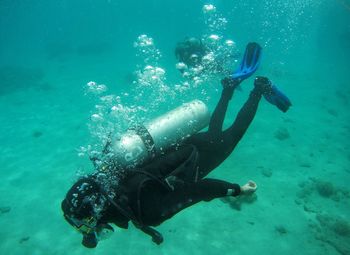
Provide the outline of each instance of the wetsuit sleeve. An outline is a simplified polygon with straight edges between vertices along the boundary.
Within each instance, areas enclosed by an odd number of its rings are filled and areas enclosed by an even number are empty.
[[[152,237],[152,241],[159,245],[160,244],[164,241],[163,237],[160,232],[159,232],[151,227],[147,226],[140,226],[134,223],[135,227],[139,228],[141,231],[148,235]]]
[[[126,221],[122,222],[118,221],[114,221],[112,222],[120,228],[127,229],[128,229],[128,222]]]
[[[160,224],[182,210],[201,201],[210,201],[216,198],[227,197],[231,189],[230,196],[238,196],[240,193],[240,185],[216,179],[206,178],[194,183],[187,183],[177,188],[175,188],[173,192],[161,192],[160,188],[154,185],[145,187],[141,197],[142,201],[141,205],[142,217],[143,222],[148,225],[155,226]]]
[[[236,184],[232,184],[231,190],[232,189],[233,189],[233,193],[232,196],[239,196],[241,194],[241,190],[240,185]]]

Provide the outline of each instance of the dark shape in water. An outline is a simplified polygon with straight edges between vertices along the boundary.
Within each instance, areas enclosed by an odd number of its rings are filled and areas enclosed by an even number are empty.
[[[11,207],[6,207],[8,206],[4,207],[0,207],[0,213],[2,214],[7,213],[11,211]]]
[[[111,51],[112,47],[110,44],[103,42],[90,42],[92,43],[88,43],[80,45],[77,47],[76,51],[79,56],[94,56],[104,54],[110,51]]]
[[[314,230],[316,239],[317,239],[331,246],[341,254],[350,254],[350,244],[349,240],[350,234],[350,222],[341,217],[335,215],[331,215],[317,214],[316,218],[320,224]]]
[[[35,87],[40,88],[43,84],[44,73],[41,69],[31,68],[27,68],[15,66],[6,66],[0,68],[0,95],[7,94],[15,91],[20,89],[24,89],[30,87]]]
[[[104,42],[87,42],[83,44],[77,45],[66,42],[53,42],[46,45],[46,53],[48,60],[53,60],[63,62],[77,55],[82,57],[87,56],[95,56],[104,54],[110,52],[112,49],[112,45],[108,43]]]
[[[280,128],[276,131],[274,135],[276,139],[283,141],[281,140],[285,140],[291,137],[290,136],[290,135],[287,129],[283,127],[281,128]]]
[[[43,134],[43,132],[39,131],[33,131],[32,135],[34,138],[38,138],[42,136]]]
[[[272,176],[272,170],[271,169],[263,168],[261,171],[262,175],[269,178],[270,177]]]
[[[53,43],[48,43],[45,48],[46,48],[46,53],[48,60],[64,61],[74,54],[75,50],[73,46],[71,44],[63,42],[51,42]]]
[[[21,244],[29,240],[31,238],[28,236],[24,236],[26,237],[22,237],[19,241],[20,245]]]
[[[317,180],[315,183],[317,191],[318,191],[319,195],[322,195],[320,196],[328,198],[332,196],[336,193],[336,191],[332,183],[327,181],[321,181]]]
[[[345,220],[341,218],[337,218],[334,223],[333,226],[333,231],[337,234],[341,236],[350,236],[350,223]]]
[[[282,225],[277,225],[276,227],[275,225],[275,230],[281,235],[287,234],[288,232],[286,228]]]
[[[329,115],[331,115],[335,117],[338,117],[338,112],[334,109],[328,109],[327,111]]]

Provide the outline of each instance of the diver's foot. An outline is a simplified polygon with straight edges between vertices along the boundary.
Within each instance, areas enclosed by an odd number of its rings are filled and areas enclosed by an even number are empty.
[[[273,93],[272,88],[272,84],[270,80],[267,77],[257,76],[254,81],[254,84],[255,90],[259,91],[261,94],[265,95],[269,95]]]
[[[290,107],[292,104],[288,97],[274,85],[272,83],[268,78],[259,76],[255,78],[254,86],[255,86],[254,90],[263,95],[266,100],[271,104],[276,106],[277,108],[283,112],[287,112]]]
[[[234,90],[237,86],[238,87],[241,82],[241,80],[236,78],[228,77],[226,77],[221,80],[221,83],[224,89],[227,88],[234,88]]]

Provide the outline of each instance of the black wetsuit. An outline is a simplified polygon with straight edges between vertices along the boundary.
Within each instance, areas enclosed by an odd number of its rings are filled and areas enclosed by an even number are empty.
[[[209,201],[215,198],[226,196],[229,189],[233,189],[233,195],[236,196],[240,194],[240,185],[215,179],[203,178],[219,165],[228,157],[240,140],[246,131],[254,117],[260,100],[263,93],[255,87],[251,92],[248,99],[239,112],[234,122],[230,127],[223,131],[222,128],[229,101],[231,100],[234,90],[231,86],[223,89],[221,97],[211,118],[208,131],[196,134],[189,138],[181,148],[157,159],[150,164],[139,170],[131,171],[121,184],[124,189],[125,200],[120,202],[126,206],[138,223],[144,226],[155,226],[170,218],[183,209],[201,201]],[[127,228],[130,217],[124,215],[116,208],[111,206],[106,212],[101,221],[114,223],[120,227]],[[175,180],[172,180],[170,185],[165,181],[168,176],[176,176]]]

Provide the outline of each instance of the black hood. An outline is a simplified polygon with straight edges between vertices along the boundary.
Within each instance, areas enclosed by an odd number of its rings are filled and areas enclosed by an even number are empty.
[[[101,199],[100,189],[94,178],[90,176],[91,177],[86,177],[79,180],[75,183],[67,193],[65,198],[62,202],[61,207],[65,215],[65,216],[72,217],[79,219],[84,219],[82,218],[93,216],[94,214],[94,207],[93,209],[94,204],[98,204],[98,200]]]

